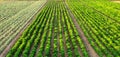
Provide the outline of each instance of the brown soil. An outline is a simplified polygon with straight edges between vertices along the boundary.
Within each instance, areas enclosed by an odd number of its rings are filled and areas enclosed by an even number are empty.
[[[21,28],[21,30],[17,35],[11,42],[0,55],[0,57],[5,57],[8,52],[10,49],[15,43],[16,41],[17,43],[17,41],[20,37],[26,28],[31,24],[34,19],[35,21],[36,16],[37,17],[39,11],[40,13],[40,11],[44,6],[46,3],[36,12],[38,13],[35,13],[35,14],[27,23],[23,28],[22,30]]]
[[[75,27],[76,27],[79,34],[79,35],[84,43],[85,46],[87,51],[88,51],[90,57],[100,57],[98,55],[94,50],[88,41],[84,34],[82,30],[79,26],[79,25],[76,20],[76,19],[68,7],[68,6],[65,2],[66,9],[67,7],[68,12],[70,15],[74,23]]]

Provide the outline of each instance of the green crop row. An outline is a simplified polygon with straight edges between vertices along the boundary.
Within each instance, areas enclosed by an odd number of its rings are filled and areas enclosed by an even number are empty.
[[[86,5],[80,2],[73,1],[71,2],[67,2],[70,8],[77,20],[80,26],[84,32],[84,33],[88,39],[91,45],[92,47],[93,45],[94,50],[97,52],[100,57],[106,56],[109,57],[116,56],[114,57],[119,57],[120,53],[118,52],[120,51],[119,46],[120,41],[119,41],[118,37],[119,39],[119,31],[120,33],[118,26],[119,28],[119,24],[113,21],[109,18],[107,16],[98,14],[98,12],[97,12],[93,9]],[[118,40],[116,40],[117,38]]]
[[[82,53],[84,57],[89,57],[88,54],[87,50],[86,50],[85,46],[82,41],[79,35],[78,34],[78,33],[75,26],[74,27],[74,23],[72,21],[71,17],[70,17],[68,12],[65,6],[64,7],[64,2],[55,0],[56,1],[49,1],[39,14],[34,22],[24,31],[22,35],[15,44],[10,50],[7,55],[6,57],[19,57],[21,56],[26,57],[30,56],[28,57],[36,57],[34,56],[39,57],[43,56],[46,57],[50,56],[53,57],[59,56],[63,57],[66,56],[71,57],[75,56],[76,57],[81,57],[80,53],[81,55]]]
[[[36,1],[29,1],[31,2],[25,1],[16,1],[12,2],[8,1],[2,1],[0,4],[0,24],[4,22],[9,19],[11,18],[9,17],[11,17],[18,13],[22,10],[26,8],[30,5],[34,3]]]
[[[31,19],[41,7],[45,2],[46,1],[38,1],[34,3],[28,7],[24,9],[17,14],[13,17],[0,24],[0,54],[7,46],[16,36],[25,26],[30,20],[33,20]]]
[[[116,3],[115,3],[112,1],[107,1],[109,0],[104,1],[100,0],[94,1],[85,0],[83,1],[81,0],[81,2],[86,4],[91,7],[92,7],[97,10],[106,15],[112,18],[114,22],[115,19],[116,22],[120,22],[120,18],[119,20],[120,16],[120,5],[119,7],[120,4]]]

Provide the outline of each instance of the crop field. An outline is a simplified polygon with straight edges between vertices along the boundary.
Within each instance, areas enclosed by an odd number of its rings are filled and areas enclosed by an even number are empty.
[[[120,57],[120,4],[118,3],[107,0],[51,0],[23,1],[14,1],[16,0],[10,1],[6,1],[2,0],[1,2],[0,0],[0,57]]]
[[[1,19],[0,26],[0,53],[4,50],[7,45],[12,41],[19,32],[22,28],[23,29],[24,26],[30,21],[32,17],[45,2],[46,1],[42,1],[32,2],[34,3],[23,1],[25,2],[21,2],[20,1],[16,2],[10,2],[11,4],[9,6],[5,4],[3,7],[4,8],[0,8],[1,10],[5,10],[6,11],[9,7],[10,8],[11,9],[7,11],[9,12],[7,12],[2,11],[1,12],[0,17],[1,15],[0,19],[1,17],[0,21]],[[30,3],[27,5],[30,5],[26,7],[24,6],[28,4],[26,3]],[[19,9],[23,8],[23,5],[25,8],[21,10]],[[4,7],[4,6],[8,6],[8,7]],[[21,8],[19,7],[17,6],[21,6]],[[4,3],[3,1],[1,4]],[[16,5],[14,4],[17,3]],[[4,14],[2,13],[3,12],[4,12]],[[12,17],[7,17],[10,16]],[[31,3],[31,5],[29,4]],[[15,5],[12,5],[13,4]],[[21,5],[18,5],[19,4]],[[13,7],[14,6],[16,7]]]

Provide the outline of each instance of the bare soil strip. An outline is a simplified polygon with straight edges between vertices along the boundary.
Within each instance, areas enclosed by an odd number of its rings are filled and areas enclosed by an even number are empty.
[[[90,57],[100,57],[98,55],[94,50],[85,36],[82,30],[79,26],[79,25],[76,20],[76,19],[68,7],[68,6],[64,1],[67,11],[68,9],[68,12],[70,15],[74,23],[75,27],[76,27],[79,34],[79,35],[84,43],[86,48],[88,52]]]
[[[39,9],[33,16],[27,23],[23,28],[16,36],[11,42],[0,55],[0,57],[5,57],[8,52],[10,49],[15,43],[16,41],[17,43],[17,41],[20,37],[24,31],[32,22],[32,20],[33,22],[36,17],[37,17],[38,13],[39,12],[40,12],[45,5],[45,4],[48,2],[44,3],[44,5],[41,5],[43,6],[39,8]]]

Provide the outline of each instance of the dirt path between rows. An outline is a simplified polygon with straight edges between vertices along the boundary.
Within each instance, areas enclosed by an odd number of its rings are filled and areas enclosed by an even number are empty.
[[[90,57],[100,57],[98,55],[94,50],[85,36],[82,30],[79,26],[79,25],[76,20],[76,19],[68,7],[67,3],[64,1],[64,3],[66,7],[66,8],[68,11],[68,12],[70,15],[77,30],[79,34],[79,35],[84,43],[86,48],[88,52]]]
[[[8,52],[15,43],[16,41],[17,43],[17,41],[20,37],[24,31],[32,22],[33,21],[34,21],[37,16],[44,6],[46,5],[47,1],[39,8],[39,9],[33,16],[27,23],[23,28],[22,30],[21,28],[21,30],[11,42],[0,55],[0,57],[5,57]]]

